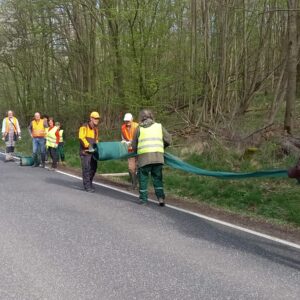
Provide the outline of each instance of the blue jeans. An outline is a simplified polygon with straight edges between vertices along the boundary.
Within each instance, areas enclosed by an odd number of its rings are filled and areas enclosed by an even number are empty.
[[[45,138],[34,138],[32,139],[33,145],[33,154],[37,154],[38,152],[39,149],[41,154],[45,154],[46,150],[45,152]]]

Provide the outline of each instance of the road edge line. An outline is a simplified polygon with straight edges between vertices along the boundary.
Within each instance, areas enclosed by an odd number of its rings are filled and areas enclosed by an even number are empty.
[[[240,226],[227,222],[220,220],[198,213],[188,210],[177,207],[172,205],[166,204],[166,207],[182,212],[195,216],[199,218],[207,220],[211,222],[215,223],[228,227],[244,232],[257,236],[282,244],[295,248],[300,250],[300,245],[289,241],[285,240],[266,234],[253,230]],[[105,184],[97,182],[94,182],[94,184],[100,186],[132,196],[137,197],[139,197],[137,195],[127,191]],[[56,172],[81,180],[83,179],[81,177],[58,170]],[[153,203],[157,203],[158,202],[151,199],[148,200]]]
[[[166,207],[195,216],[199,218],[207,220],[211,222],[215,223],[231,228],[244,232],[257,236],[288,246],[295,248],[300,250],[300,244],[298,244],[285,240],[266,234],[240,226],[227,222],[220,220],[198,213],[177,207],[172,205],[166,204]],[[137,197],[139,197],[137,195],[127,191],[105,184],[97,182],[94,182],[94,184],[100,186],[132,196]],[[60,170],[56,170],[56,172],[76,179],[81,180],[82,180],[82,177],[65,172]],[[151,199],[149,199],[149,202],[156,203],[158,202]],[[0,154],[5,155],[5,153],[0,152]]]

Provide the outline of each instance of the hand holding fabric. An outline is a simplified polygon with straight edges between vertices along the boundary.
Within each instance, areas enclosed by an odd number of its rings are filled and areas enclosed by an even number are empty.
[[[89,148],[85,150],[85,152],[90,153],[91,153],[91,154],[95,152],[95,150],[92,145],[89,145]]]

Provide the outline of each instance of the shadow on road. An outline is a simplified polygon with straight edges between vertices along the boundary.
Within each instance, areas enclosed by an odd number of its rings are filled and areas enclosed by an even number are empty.
[[[192,215],[188,215],[182,212],[171,209],[160,209],[153,206],[152,208],[158,211],[158,213],[165,215],[165,216],[174,220],[174,226],[176,226],[177,230],[185,235],[195,238],[203,239],[211,243],[217,244],[223,247],[233,249],[244,252],[250,253],[254,255],[258,255],[269,260],[294,269],[300,271],[300,250],[278,243],[237,230],[215,223],[197,217]]]
[[[156,211],[154,213],[164,215],[166,218],[173,219],[174,226],[176,226],[177,230],[186,236],[190,236],[194,238],[203,239],[212,243],[217,244],[223,247],[237,250],[261,256],[269,260],[294,269],[300,271],[300,250],[290,247],[259,237],[246,233],[215,223],[169,208],[162,208],[152,202],[146,208]],[[138,197],[130,195],[104,187],[96,185],[95,188],[95,198],[97,195],[106,196],[138,205]],[[45,179],[46,183],[64,187],[84,192],[81,181],[75,182],[71,179],[66,179],[61,177],[57,178],[52,176]]]

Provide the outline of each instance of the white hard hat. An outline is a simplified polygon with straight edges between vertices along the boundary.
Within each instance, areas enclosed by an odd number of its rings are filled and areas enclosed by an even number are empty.
[[[132,121],[133,119],[133,117],[131,113],[126,113],[124,116],[124,121]]]

